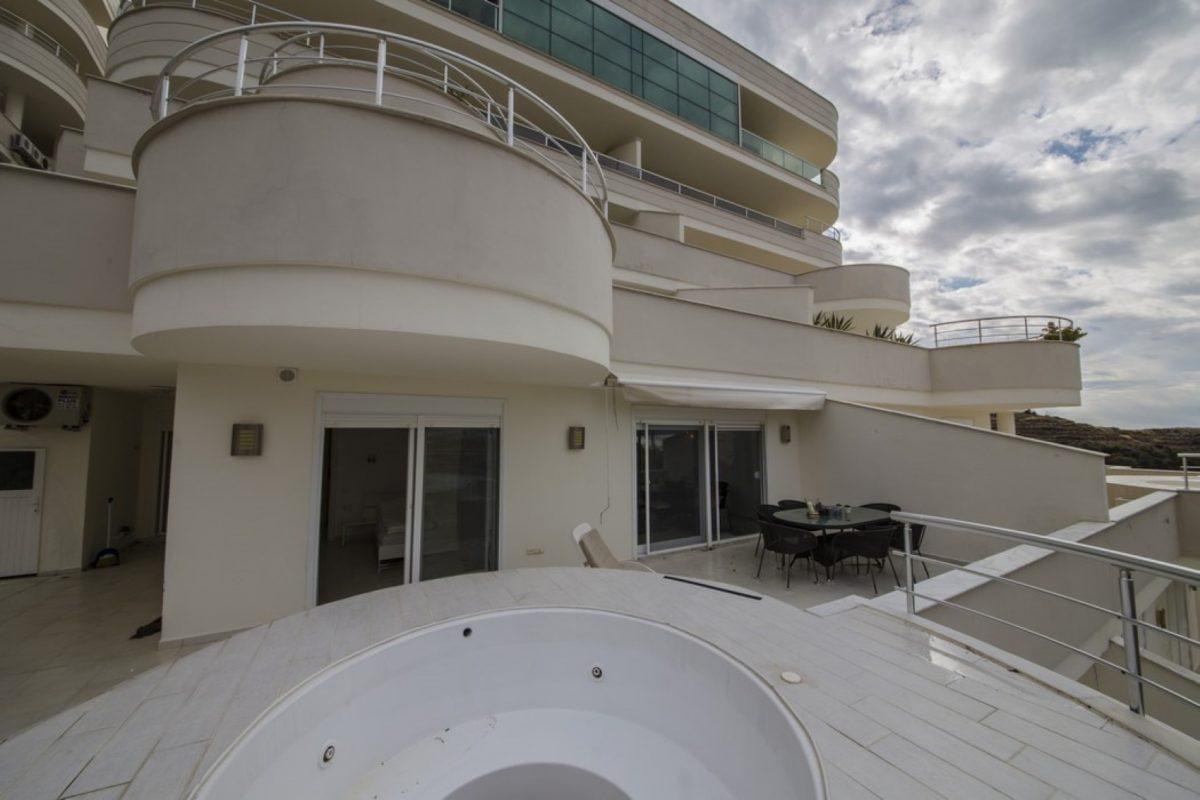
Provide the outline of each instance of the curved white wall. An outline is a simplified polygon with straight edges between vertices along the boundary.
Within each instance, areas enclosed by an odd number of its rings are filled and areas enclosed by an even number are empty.
[[[875,324],[892,327],[902,324],[909,319],[910,303],[909,272],[903,268],[885,264],[864,263],[844,265],[817,270],[798,276],[795,281],[814,287],[814,312],[824,312],[853,316],[856,330],[869,332]]]
[[[332,100],[265,97],[220,101],[174,114],[146,132],[135,155],[139,186],[135,210],[132,264],[134,346],[142,352],[182,361],[436,375],[468,374],[491,379],[570,384],[593,383],[607,375],[611,329],[611,236],[598,210],[564,179],[492,137],[403,113]]]

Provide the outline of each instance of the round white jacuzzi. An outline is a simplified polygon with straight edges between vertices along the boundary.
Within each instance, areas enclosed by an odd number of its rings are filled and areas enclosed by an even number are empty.
[[[824,799],[825,785],[815,748],[796,716],[763,679],[726,653],[696,637],[659,623],[611,612],[556,608],[499,611],[437,624],[390,639],[327,668],[280,699],[233,743],[193,792],[197,800],[336,798],[439,800],[732,800],[736,798]]]

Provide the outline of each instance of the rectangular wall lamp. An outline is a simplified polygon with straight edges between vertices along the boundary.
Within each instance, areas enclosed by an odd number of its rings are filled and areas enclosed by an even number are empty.
[[[585,449],[585,426],[572,426],[568,428],[568,450],[581,450]]]
[[[257,423],[236,423],[232,425],[231,456],[258,456],[262,455],[264,425]]]

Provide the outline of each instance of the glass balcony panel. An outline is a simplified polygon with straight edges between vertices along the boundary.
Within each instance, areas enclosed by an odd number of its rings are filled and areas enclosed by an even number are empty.
[[[631,41],[631,25],[610,12],[600,7],[593,7],[593,22],[597,30],[602,32],[619,42],[628,45]]]
[[[498,7],[487,0],[451,0],[449,10],[474,20],[495,30],[498,16]]]
[[[565,62],[589,73],[592,71],[592,55],[590,51],[558,35],[552,35],[551,40],[551,55]]]
[[[679,114],[686,120],[694,124],[703,128],[709,128],[709,112],[706,110],[682,97],[679,97]]]
[[[706,109],[708,108],[708,97],[709,93],[707,89],[685,76],[681,73],[679,77],[678,92],[681,98],[685,98],[691,102]]]
[[[595,54],[602,57],[628,71],[631,66],[633,53],[628,45],[619,42],[599,31],[595,31],[593,49]]]
[[[592,46],[592,32],[590,26],[569,14],[561,13],[556,10],[552,15],[551,24],[552,33],[559,35],[586,50],[590,50]]]
[[[508,9],[506,4],[504,19],[504,34],[524,44],[544,52],[550,52],[550,35],[548,30],[527,20]]]
[[[687,55],[680,53],[678,56],[678,70],[680,74],[700,84],[706,89],[708,88],[708,76],[710,71],[704,66]]]
[[[590,24],[592,21],[592,4],[586,0],[552,0],[553,7],[556,11],[561,10],[567,12],[583,22]]]
[[[627,92],[632,92],[632,75],[628,70],[610,62],[597,53],[594,57],[594,74],[598,78]]]
[[[677,63],[676,59],[677,51],[673,48],[658,40],[648,35],[643,35],[643,52],[652,59],[674,71]]]
[[[548,29],[550,22],[550,8],[548,3],[543,0],[506,0],[504,5],[505,11],[505,33],[508,34],[507,19],[509,13],[514,13],[535,24]]]
[[[643,82],[643,95],[646,100],[672,113],[678,113],[678,101],[677,97],[674,93],[660,87],[649,81]]]
[[[644,71],[644,76],[648,81],[652,81],[660,87],[673,93],[677,93],[677,73],[652,60],[647,59],[643,61]]]

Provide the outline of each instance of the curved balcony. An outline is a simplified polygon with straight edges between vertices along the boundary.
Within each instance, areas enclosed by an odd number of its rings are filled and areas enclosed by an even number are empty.
[[[61,126],[81,127],[86,103],[86,90],[80,74],[80,60],[70,49],[40,27],[7,9],[0,7],[0,83],[11,92],[20,92],[26,96],[25,115],[20,128],[48,151]]]
[[[910,305],[909,272],[903,268],[885,264],[849,264],[812,271],[796,277],[797,282],[812,286],[814,293],[814,312],[823,312],[854,317],[855,330],[869,331],[876,325],[892,327],[902,324],[909,319]]]
[[[1039,339],[1024,341],[1000,340],[978,344],[929,349],[932,387],[942,406],[1019,409],[1035,407],[1077,406],[1080,402],[1081,374],[1079,345],[1071,342]]]
[[[62,45],[72,59],[77,59],[78,70],[81,75],[99,74],[103,71],[107,46],[105,40],[91,14],[80,0],[9,0],[4,4],[8,11],[24,18]]]
[[[179,52],[202,38],[252,22],[300,21],[298,17],[262,4],[208,0],[184,2],[166,0],[129,0],[123,4],[109,31],[109,46],[106,75],[109,79],[149,89],[154,88],[165,65]],[[202,76],[209,90],[232,86],[236,78],[235,69],[228,68],[238,59],[239,38],[217,38],[208,49],[193,49],[188,61],[177,66],[173,71],[174,75],[190,78]],[[248,37],[248,57],[255,60],[279,46],[279,39],[274,32],[264,31]]]
[[[1064,340],[1064,329],[1074,329],[1074,324],[1071,319],[1059,316],[1043,315],[1026,315],[1024,316],[987,317],[935,323],[930,326],[933,336],[933,347],[943,347],[1013,341]]]
[[[186,49],[167,65],[155,102],[158,118],[134,152],[138,183],[132,254],[134,347],[180,361],[299,367],[573,385],[591,384],[607,375],[610,345],[612,236],[603,215],[605,180],[592,151],[556,111],[507,77],[460,55],[405,37],[351,26],[274,24],[243,27],[196,42],[191,50],[213,49],[221,39],[272,35],[285,44],[304,34],[337,36],[338,45],[319,54],[287,55],[282,49],[232,64],[233,72],[257,78],[217,94],[190,95],[198,83],[172,72],[192,56]],[[513,133],[518,126],[543,129],[569,146],[570,172]]]

